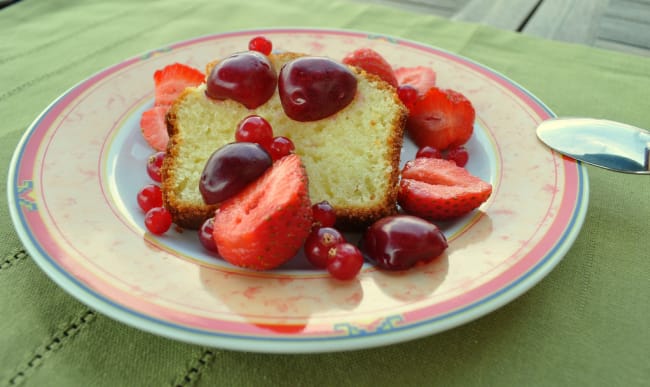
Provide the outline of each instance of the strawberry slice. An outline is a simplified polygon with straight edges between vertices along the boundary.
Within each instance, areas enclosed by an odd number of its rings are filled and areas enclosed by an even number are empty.
[[[420,96],[424,95],[430,89],[436,86],[436,74],[433,69],[423,66],[418,66],[414,67],[401,67],[393,70],[399,86],[405,85],[409,85],[415,88]]]
[[[345,64],[362,68],[366,72],[376,75],[394,87],[398,87],[398,83],[392,68],[390,65],[379,53],[372,49],[368,48],[362,48],[354,51],[345,56],[342,61]]]
[[[311,229],[312,221],[311,203],[309,198],[307,173],[298,155],[291,154],[277,161],[258,179],[249,185],[244,190],[223,202],[215,214],[213,236],[220,255],[227,261],[234,265],[257,270],[267,270],[275,268],[292,258],[301,248]]]
[[[143,112],[140,121],[141,132],[144,138],[153,149],[157,151],[165,151],[169,138],[166,123],[166,114],[169,108],[166,106],[155,106],[150,109]]]
[[[475,111],[470,101],[460,93],[449,89],[445,90],[433,87],[416,102],[411,109],[407,122],[408,133],[419,147],[430,146],[440,150],[458,147],[466,143],[472,135],[475,116]]]
[[[170,106],[179,95],[187,87],[200,85],[205,79],[205,75],[199,70],[184,64],[178,63],[174,63],[154,72],[155,98],[154,105],[159,106],[165,105]]]
[[[404,211],[423,218],[433,220],[446,220],[458,217],[466,214],[477,208],[488,199],[492,192],[492,185],[470,174],[466,169],[458,166],[453,161],[430,158],[418,158],[407,163],[403,169],[398,195],[398,202]]]
[[[202,83],[205,77],[203,73],[192,67],[178,63],[174,63],[154,72],[154,77],[155,94],[154,107],[144,112],[141,117],[140,124],[142,135],[150,146],[157,151],[161,151],[165,150],[169,138],[166,125],[166,115],[171,105],[174,101],[186,87],[197,86]]]

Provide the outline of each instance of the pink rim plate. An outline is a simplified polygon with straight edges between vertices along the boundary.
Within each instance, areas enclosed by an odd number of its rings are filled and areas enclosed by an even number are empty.
[[[447,330],[480,317],[513,300],[545,277],[567,252],[580,231],[588,203],[588,178],[584,166],[545,148],[533,134],[538,123],[554,114],[528,91],[502,75],[468,59],[409,40],[354,31],[318,29],[264,29],[209,35],[170,45],[114,65],[79,83],[51,104],[31,125],[14,154],[7,184],[11,215],[19,236],[32,257],[55,282],[79,300],[110,317],[143,330],[185,342],[246,351],[298,353],[349,350],[401,342]],[[246,49],[249,39],[259,34],[271,39],[276,49],[340,58],[358,47],[372,47],[395,66],[430,66],[436,70],[439,86],[460,91],[471,100],[477,111],[474,135],[467,145],[471,155],[468,170],[493,184],[494,194],[479,210],[459,220],[441,225],[451,244],[447,252],[433,263],[404,272],[388,273],[366,263],[356,281],[342,282],[331,279],[325,272],[310,268],[301,256],[278,270],[261,273],[237,269],[203,251],[194,232],[174,230],[159,238],[146,233],[136,201],[136,192],[148,182],[144,162],[153,152],[139,135],[139,115],[153,104],[153,71],[177,61],[201,68],[211,60]],[[414,157],[415,147],[407,139],[402,154],[403,162]]]

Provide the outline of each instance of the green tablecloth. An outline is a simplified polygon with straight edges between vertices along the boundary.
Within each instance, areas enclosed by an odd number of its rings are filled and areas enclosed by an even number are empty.
[[[541,283],[508,305],[476,321],[433,336],[387,347],[348,352],[305,355],[275,355],[237,352],[180,343],[134,329],[95,312],[56,286],[25,252],[12,226],[4,194],[0,208],[2,255],[0,259],[0,385],[56,386],[267,385],[436,385],[446,386],[567,385],[637,386],[650,384],[650,257],[647,227],[650,216],[650,181],[645,177],[610,173],[589,167],[590,205],[582,232],[563,261]],[[231,1],[114,1],[25,0],[0,11],[0,179],[5,182],[12,152],[27,127],[50,102],[80,80],[112,64],[166,44],[206,34],[248,28],[294,26],[346,28],[393,35],[444,48],[483,63],[513,79],[542,99],[557,115],[607,118],[650,128],[650,59],[543,40],[472,24],[464,24],[383,7],[339,0]]]

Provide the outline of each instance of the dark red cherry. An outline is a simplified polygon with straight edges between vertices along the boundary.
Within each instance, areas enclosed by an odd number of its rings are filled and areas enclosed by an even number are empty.
[[[234,142],[221,147],[212,154],[205,165],[200,181],[199,188],[206,204],[217,204],[238,193],[250,183],[262,175],[272,164],[272,160],[270,156],[259,144],[246,142]]]
[[[346,107],[354,98],[357,88],[357,79],[350,69],[344,65],[328,58],[322,57],[300,57],[287,63],[281,68],[278,80],[279,95],[283,109],[288,116],[297,121],[314,121],[330,116]]]
[[[271,98],[277,85],[277,75],[269,59],[264,55],[256,51],[245,51],[247,52],[236,53],[220,61],[211,71],[206,82],[206,95],[210,98],[219,100],[230,99],[240,102],[250,110],[263,104]]]
[[[411,268],[419,262],[429,262],[442,254],[448,246],[446,238],[437,226],[418,217],[407,215],[397,215],[383,218],[371,225],[364,234],[362,241],[362,249],[379,267],[390,270],[401,270]]]

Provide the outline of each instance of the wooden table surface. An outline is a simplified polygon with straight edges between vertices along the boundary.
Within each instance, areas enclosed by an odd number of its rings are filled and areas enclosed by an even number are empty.
[[[626,52],[650,57],[650,0],[354,0],[360,2],[375,3],[420,12],[431,13],[451,19],[480,23],[492,26],[550,39],[570,42]]]

